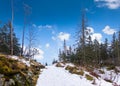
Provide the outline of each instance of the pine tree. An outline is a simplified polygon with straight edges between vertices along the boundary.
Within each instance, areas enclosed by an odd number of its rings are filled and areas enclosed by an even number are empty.
[[[89,65],[90,62],[91,64],[94,59],[94,53],[93,48],[94,50],[92,39],[91,41],[91,36],[89,36],[87,41],[89,42],[86,44],[85,50],[86,54],[85,52],[86,61]]]
[[[79,63],[79,64],[83,63],[81,64],[85,64],[86,61],[85,52],[86,54],[85,49],[86,38],[85,34],[86,26],[85,13],[84,12],[82,13],[81,26],[78,28],[80,28],[78,32],[78,44],[77,42],[78,45],[76,50],[77,50],[76,54],[78,59],[83,61],[78,61],[82,63]]]
[[[117,51],[116,48],[117,47],[116,44],[116,34],[114,32],[113,36],[111,48],[111,52],[114,65],[115,64],[116,64]]]
[[[118,63],[120,60],[120,30],[118,33]]]
[[[98,65],[100,62],[100,48],[99,43],[96,38],[94,41],[94,52],[95,56],[94,60],[95,64],[97,62]]]
[[[63,46],[65,55],[67,55],[67,51],[66,40],[64,38],[64,42]]]
[[[10,30],[11,26],[10,28],[10,22],[6,23],[8,24],[4,24],[1,28],[0,26],[0,52],[7,54],[11,54],[10,49],[11,51],[11,46],[10,41],[11,43],[11,39],[10,34],[11,36]],[[20,46],[18,42],[18,38],[17,40],[15,33],[11,34],[13,35],[13,55],[19,55],[20,53]]]

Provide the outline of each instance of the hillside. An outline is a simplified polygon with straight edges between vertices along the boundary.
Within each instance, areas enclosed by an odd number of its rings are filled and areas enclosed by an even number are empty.
[[[35,86],[38,76],[40,73],[40,69],[43,68],[44,68],[44,66],[37,62],[33,60],[29,60],[22,57],[14,56],[4,55],[0,55],[0,86]]]

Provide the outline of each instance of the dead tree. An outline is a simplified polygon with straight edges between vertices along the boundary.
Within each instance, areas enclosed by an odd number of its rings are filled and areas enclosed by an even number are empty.
[[[10,41],[11,39],[10,46],[10,51],[12,56],[13,54],[13,25],[14,13],[13,0],[11,0],[11,4],[12,16],[10,27]]]
[[[30,11],[31,7],[29,5],[25,4],[23,4],[24,6],[24,23],[22,36],[22,42],[21,55],[23,55],[24,45],[25,34],[25,30],[27,25],[27,17],[30,13]]]

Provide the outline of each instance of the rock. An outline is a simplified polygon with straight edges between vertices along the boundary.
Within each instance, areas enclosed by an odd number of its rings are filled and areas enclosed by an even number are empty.
[[[39,73],[40,75],[40,70],[41,68],[45,68],[45,66],[44,66],[39,63],[33,60],[29,62],[31,62],[30,66],[28,66],[20,61],[18,60],[13,59],[3,56],[1,57],[0,55],[0,86],[4,86],[2,85],[7,86],[35,86],[38,78]],[[21,58],[24,59],[26,58]]]
[[[4,75],[2,74],[0,74],[0,86],[3,86],[4,78],[3,79]]]

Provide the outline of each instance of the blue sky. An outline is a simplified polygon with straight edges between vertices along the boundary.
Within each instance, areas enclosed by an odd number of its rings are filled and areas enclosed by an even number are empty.
[[[19,39],[20,44],[21,42],[21,37],[24,21],[24,14],[23,3],[29,5],[31,13],[27,17],[28,23],[32,25],[36,32],[36,40],[33,46],[39,49],[41,54],[35,58],[42,63],[46,62],[51,63],[54,58],[57,59],[58,53],[58,49],[62,47],[63,41],[63,39],[66,39],[68,45],[72,45],[75,43],[74,36],[75,38],[75,33],[77,30],[81,20],[81,15],[82,9],[86,9],[86,16],[88,29],[91,29],[92,37],[93,41],[96,38],[99,42],[103,42],[105,38],[108,38],[110,42],[111,41],[112,35],[113,33],[118,31],[120,27],[120,0],[14,0],[14,30],[16,34]],[[6,23],[7,21],[11,20],[11,5],[10,0],[0,0],[0,21],[2,21],[2,23]],[[29,27],[27,24],[26,33],[26,38],[27,36]],[[25,39],[25,45],[27,48],[27,39]]]

